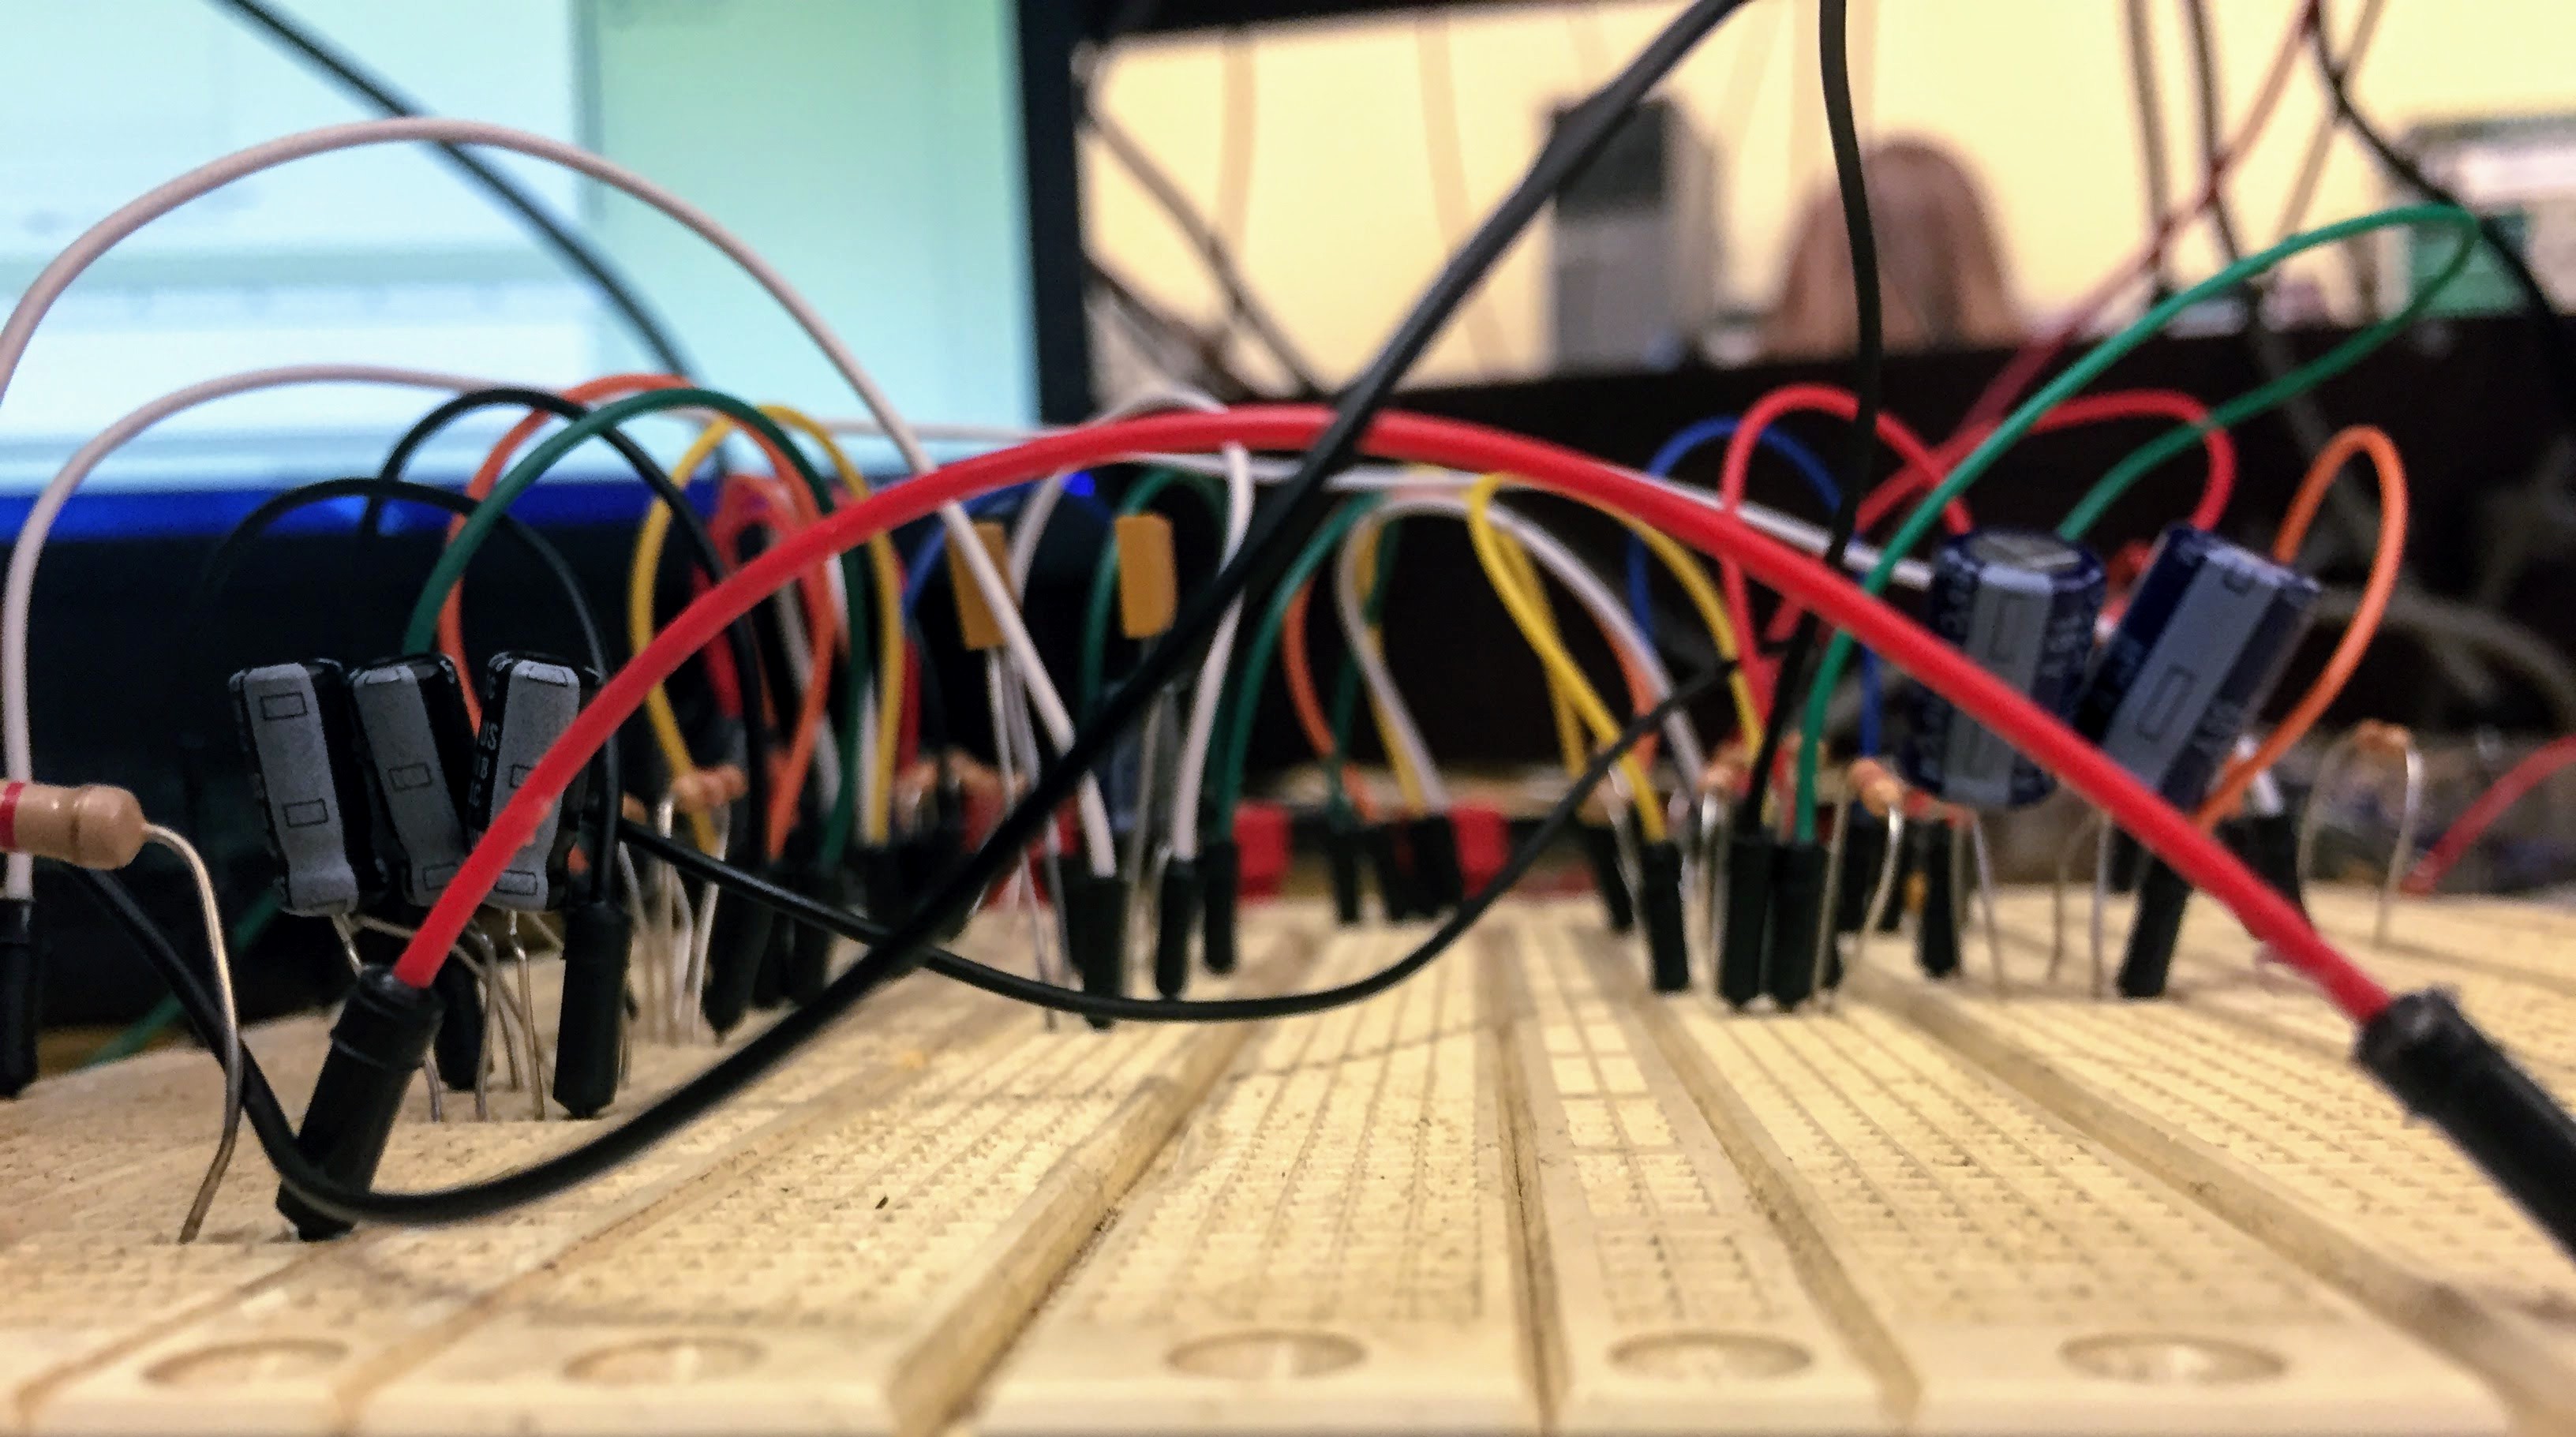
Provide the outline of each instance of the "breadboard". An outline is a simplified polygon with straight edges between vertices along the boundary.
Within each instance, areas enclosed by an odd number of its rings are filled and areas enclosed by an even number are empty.
[[[2489,1398],[2432,1354],[2374,1324],[2319,1283],[2143,1171],[1990,1081],[1917,1030],[1865,1004],[1796,1019],[1729,1014],[1705,1001],[1668,1009],[1666,1020],[1686,1041],[1685,1061],[1786,1211],[1795,1211],[1832,1286],[1866,1314],[1911,1431],[2101,1431],[2136,1423],[2179,1432],[2457,1432],[2496,1422]]]
[[[1086,1030],[922,977],[904,981],[754,1092],[598,1184],[494,1222],[301,1246],[282,1239],[267,1169],[248,1145],[199,1245],[170,1241],[210,1142],[218,1082],[203,1054],[173,1051],[42,1085],[0,1121],[0,1432],[134,1432],[1865,1433],[2576,1432],[2576,1268],[2341,1058],[2349,1037],[2288,979],[2251,976],[2249,942],[2216,910],[2194,916],[2172,1003],[2100,1004],[2081,995],[2082,944],[2047,985],[2047,896],[2007,897],[2002,994],[1973,936],[1967,982],[1925,984],[1886,941],[1837,1011],[1738,1017],[1701,994],[1646,994],[1634,940],[1603,933],[1592,904],[1506,904],[1428,971],[1356,1008],[1256,1025]],[[2394,982],[2444,981],[2559,1082],[2575,1072],[2576,993],[2543,964],[2566,919],[2491,906],[2404,904],[2386,955],[2368,949],[2369,903],[2335,895],[2320,917]],[[383,1181],[418,1188],[524,1164],[590,1129],[530,1119],[527,1093],[502,1091],[491,1123],[405,1121]],[[1238,991],[1320,985],[1383,967],[1428,930],[1331,930],[1312,908],[1254,909]],[[254,1045],[290,1096],[310,1082],[325,1026],[308,1018],[263,1029]],[[711,1046],[637,1046],[625,1109],[711,1060]],[[1011,928],[969,934],[981,956],[1024,965]]]
[[[1516,1196],[1506,1179],[1497,1025],[1470,954],[1459,954],[1369,1004],[1279,1023],[1257,1040],[1062,1291],[995,1385],[982,1426],[990,1432],[1534,1431],[1538,1407],[1519,1339],[1515,1270]],[[1419,931],[1391,930],[1336,943],[1314,976],[1325,985],[1355,979],[1398,958]]]
[[[2097,1002],[2072,985],[2045,986],[2040,942],[2008,945],[2006,995],[1977,980],[1936,983],[1886,963],[1858,974],[1858,988],[2244,1229],[2485,1374],[2536,1430],[2576,1430],[2576,1267],[2428,1128],[2406,1123],[2390,1097],[2313,1033],[2204,1008],[2192,982],[2250,964],[2252,944],[2221,917],[2187,931],[2174,1001]],[[2046,934],[2047,911],[2024,894],[2007,901],[2006,929]],[[2286,994],[2270,1001],[2286,1006],[2309,1001]]]

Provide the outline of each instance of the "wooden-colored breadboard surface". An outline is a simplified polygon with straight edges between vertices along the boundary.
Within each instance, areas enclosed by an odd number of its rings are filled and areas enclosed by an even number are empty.
[[[0,1431],[146,1433],[1540,1433],[2576,1433],[2576,1268],[2345,1060],[2349,1032],[2213,907],[2192,916],[2170,1002],[2092,1000],[2080,893],[2053,980],[2046,893],[2005,896],[1998,975],[1978,934],[1963,978],[1935,985],[1911,973],[1908,944],[1881,940],[1839,1003],[1795,1015],[1729,1013],[1703,994],[1651,995],[1633,939],[1606,934],[1591,903],[1506,904],[1426,972],[1356,1007],[1250,1025],[1087,1029],[915,976],[750,1093],[594,1186],[488,1223],[295,1245],[269,1207],[274,1177],[248,1144],[200,1243],[171,1240],[209,1146],[219,1081],[203,1053],[166,1052],[44,1084],[0,1117]],[[2576,984],[2549,959],[2576,950],[2576,920],[2500,904],[2402,904],[2385,952],[2371,945],[2368,898],[2318,894],[2319,920],[2395,985],[2446,984],[2553,1087],[2576,1093]],[[524,1164],[589,1132],[503,1089],[490,1122],[406,1116],[380,1182],[432,1186]],[[1428,929],[1335,930],[1310,907],[1253,909],[1236,993],[1318,986],[1375,971]],[[326,1026],[305,1018],[254,1035],[280,1089],[301,1098]],[[635,1046],[627,1112],[719,1055],[704,1043]],[[984,957],[1022,965],[1010,928],[969,935]]]

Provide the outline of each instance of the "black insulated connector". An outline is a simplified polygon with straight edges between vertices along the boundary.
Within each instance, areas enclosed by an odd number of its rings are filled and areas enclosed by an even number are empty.
[[[1156,992],[1165,999],[1179,999],[1186,991],[1190,971],[1192,942],[1201,917],[1202,881],[1195,861],[1173,858],[1164,867],[1157,896],[1157,918],[1153,967]]]
[[[2124,830],[2115,829],[2112,840],[2112,852],[2109,870],[2109,892],[2124,896],[2137,892],[2143,881],[2145,871],[2151,855],[2134,837]]]
[[[1339,812],[1327,816],[1324,837],[1330,887],[1336,923],[1341,926],[1354,926],[1362,922],[1363,884],[1361,865],[1364,836],[1361,826]]]
[[[1209,973],[1222,976],[1234,972],[1240,959],[1238,938],[1241,858],[1239,846],[1231,839],[1203,843],[1200,856],[1200,876],[1202,892],[1202,962]]]
[[[1936,979],[1954,976],[1961,968],[1961,935],[1956,866],[1956,833],[1950,824],[1935,821],[1924,824],[1924,842],[1920,852],[1924,894],[1916,935],[1917,960],[1922,972]]]
[[[1825,884],[1828,855],[1822,846],[1813,842],[1793,842],[1780,846],[1774,858],[1773,896],[1765,964],[1765,989],[1783,1011],[1795,1009],[1814,995],[1819,980],[1817,947],[1824,928]]]
[[[2134,917],[2115,987],[2125,998],[2152,999],[2165,993],[2191,891],[2190,883],[2159,858],[2150,862],[2140,882]]]
[[[1062,912],[1070,965],[1086,993],[1116,997],[1126,996],[1125,928],[1127,888],[1123,880],[1074,869],[1063,874]],[[1095,1028],[1107,1028],[1108,1019],[1089,1019]]]
[[[2576,1256],[2576,1120],[2459,1010],[2449,993],[2431,989],[2399,996],[2362,1027],[2354,1055],[2410,1112],[2433,1123],[2571,1256]]]
[[[1634,927],[1636,920],[1635,904],[1621,863],[1617,831],[1608,824],[1580,824],[1581,841],[1596,889],[1602,900],[1609,931],[1625,934]]]
[[[900,840],[895,846],[893,906],[908,916],[919,896],[932,891],[943,874],[958,860],[962,852],[957,835],[938,828]],[[978,905],[968,905],[936,930],[938,941],[946,942],[961,933]]]
[[[788,940],[782,987],[788,1002],[800,1007],[817,999],[828,983],[835,938],[831,931],[814,924],[781,923],[776,925],[787,933]],[[839,875],[821,864],[808,865],[806,893],[837,908],[846,906],[846,889]]]
[[[2297,820],[2291,813],[2252,814],[2222,826],[2222,837],[2255,874],[2305,915],[2306,911],[2298,855]]]
[[[485,1031],[481,1016],[484,1010],[480,985],[471,966],[453,960],[441,965],[431,985],[446,1012],[475,1015],[475,1020],[441,1024],[434,1041],[433,1052],[441,1084],[451,1092],[473,1091],[485,1061]]]
[[[1639,896],[1652,985],[1658,993],[1687,991],[1691,980],[1684,903],[1681,852],[1674,842],[1667,840],[1645,844],[1640,851],[1640,885]]]
[[[1430,814],[1411,820],[1407,826],[1407,836],[1416,888],[1418,911],[1428,918],[1455,909],[1465,900],[1465,888],[1454,824],[1447,814]]]
[[[739,898],[720,898],[710,934],[707,975],[701,1003],[702,1014],[718,1037],[729,1033],[741,1023],[750,1006],[768,948],[773,916],[769,907]],[[764,868],[755,868],[765,877],[772,876]]]
[[[1395,829],[1390,823],[1367,824],[1363,837],[1374,879],[1380,895],[1385,919],[1390,922],[1406,921],[1417,912],[1414,885],[1405,865]]]
[[[854,850],[860,906],[878,924],[889,926],[899,923],[908,914],[910,890],[906,884],[904,855],[894,846],[864,845]]]
[[[577,902],[564,917],[562,994],[552,1092],[556,1101],[574,1118],[591,1118],[611,1105],[618,1085],[631,932],[629,918],[623,904],[594,901]]]
[[[35,935],[34,903],[26,899],[0,900],[0,1098],[15,1098],[37,1077],[37,1039],[41,1024],[42,975]]]
[[[788,963],[794,944],[794,924],[781,922],[773,915],[757,960],[751,1002],[752,1008],[765,1012],[775,1011],[786,1005],[785,979]]]
[[[1718,996],[1732,1008],[1743,1008],[1766,990],[1765,962],[1777,844],[1767,831],[1757,830],[1732,834],[1727,843],[1727,865],[1724,877],[1725,908],[1719,931],[1716,981]]]
[[[332,1031],[330,1048],[318,1077],[296,1141],[298,1153],[343,1187],[370,1188],[410,1083],[418,1078],[443,1010],[433,990],[412,988],[395,977],[389,967],[371,966],[361,971]],[[282,1185],[275,1205],[306,1242],[336,1237],[350,1231],[351,1223],[319,1211]]]
[[[1885,864],[1889,829],[1884,819],[1854,804],[1845,809],[1842,864],[1834,897],[1834,932],[1838,935],[1857,933],[1869,920],[1868,908]]]

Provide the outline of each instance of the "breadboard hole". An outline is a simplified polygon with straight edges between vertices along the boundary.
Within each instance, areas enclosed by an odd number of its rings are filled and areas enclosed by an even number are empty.
[[[765,1352],[758,1343],[730,1336],[670,1336],[616,1344],[585,1353],[565,1365],[566,1376],[577,1382],[609,1387],[676,1386],[727,1379],[744,1374],[759,1364]]]
[[[2288,1369],[2285,1360],[2268,1350],[2248,1344],[2187,1334],[2105,1334],[2070,1341],[2060,1351],[2068,1365],[2084,1375],[2150,1386],[2205,1387],[2242,1385],[2277,1379]]]
[[[1238,1381],[1317,1378],[1356,1367],[1366,1359],[1366,1348],[1348,1337],[1324,1331],[1283,1329],[1248,1331],[1201,1338],[1179,1344],[1167,1355],[1167,1365],[1186,1375]]]
[[[178,1388],[219,1388],[251,1385],[312,1376],[334,1367],[349,1355],[345,1343],[311,1337],[230,1342],[176,1354],[147,1368],[145,1378],[155,1385]]]
[[[1677,1332],[1646,1335],[1624,1341],[1612,1348],[1609,1359],[1618,1369],[1635,1375],[1666,1380],[1701,1383],[1772,1380],[1804,1371],[1814,1360],[1808,1349],[1797,1343],[1761,1335],[1714,1332]]]

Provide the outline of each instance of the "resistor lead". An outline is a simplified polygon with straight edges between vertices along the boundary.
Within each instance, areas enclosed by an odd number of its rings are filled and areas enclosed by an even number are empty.
[[[1858,760],[1851,765],[1847,776],[1852,798],[1842,806],[1840,822],[1842,856],[1835,895],[1834,933],[1856,933],[1869,923],[1871,898],[1878,887],[1889,851],[1889,821],[1903,795],[1903,784],[1875,760]]]

